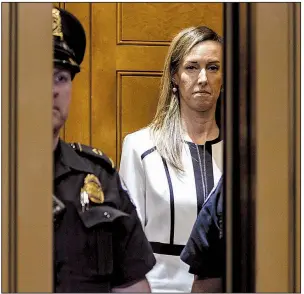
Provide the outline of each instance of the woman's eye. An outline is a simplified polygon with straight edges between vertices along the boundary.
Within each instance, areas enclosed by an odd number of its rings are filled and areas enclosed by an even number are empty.
[[[212,65],[207,68],[211,71],[218,71],[219,69],[219,67],[215,65]]]
[[[196,69],[196,67],[191,65],[187,66],[186,67],[187,70],[192,70]]]

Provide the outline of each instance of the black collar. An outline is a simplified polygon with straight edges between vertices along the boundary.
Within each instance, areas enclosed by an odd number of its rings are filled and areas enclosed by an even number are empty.
[[[55,178],[57,178],[62,175],[71,171],[72,170],[76,170],[81,172],[90,173],[95,173],[89,163],[86,162],[82,157],[78,155],[74,149],[68,144],[60,139],[59,138],[58,145],[60,145],[56,147],[56,150],[60,149],[60,156],[57,161],[56,159],[55,166]],[[56,153],[53,155],[56,156]]]

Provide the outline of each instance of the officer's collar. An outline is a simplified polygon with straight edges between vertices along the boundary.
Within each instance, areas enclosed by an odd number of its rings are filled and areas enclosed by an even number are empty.
[[[94,173],[94,172],[91,166],[80,156],[76,153],[76,152],[70,145],[59,139],[58,145],[59,144],[60,144],[61,152],[61,160],[63,164],[72,169],[88,173]]]

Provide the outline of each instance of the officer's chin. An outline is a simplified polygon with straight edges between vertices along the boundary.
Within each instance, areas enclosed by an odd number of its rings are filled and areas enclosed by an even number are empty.
[[[53,131],[54,136],[58,136],[59,133],[61,128],[63,127],[65,120],[63,120],[59,112],[58,111],[53,109],[52,115],[52,119]]]

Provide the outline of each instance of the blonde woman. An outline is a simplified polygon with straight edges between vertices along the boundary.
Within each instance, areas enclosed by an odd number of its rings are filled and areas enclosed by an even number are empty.
[[[142,225],[156,257],[157,263],[147,276],[152,292],[190,292],[194,276],[188,273],[188,266],[180,260],[180,255],[188,239],[198,214],[209,193],[219,180],[222,173],[222,141],[220,133],[219,123],[216,119],[216,110],[222,87],[222,38],[205,26],[183,29],[172,41],[165,63],[158,106],[155,117],[149,126],[127,136],[124,141],[120,169],[120,173],[136,206]]]

